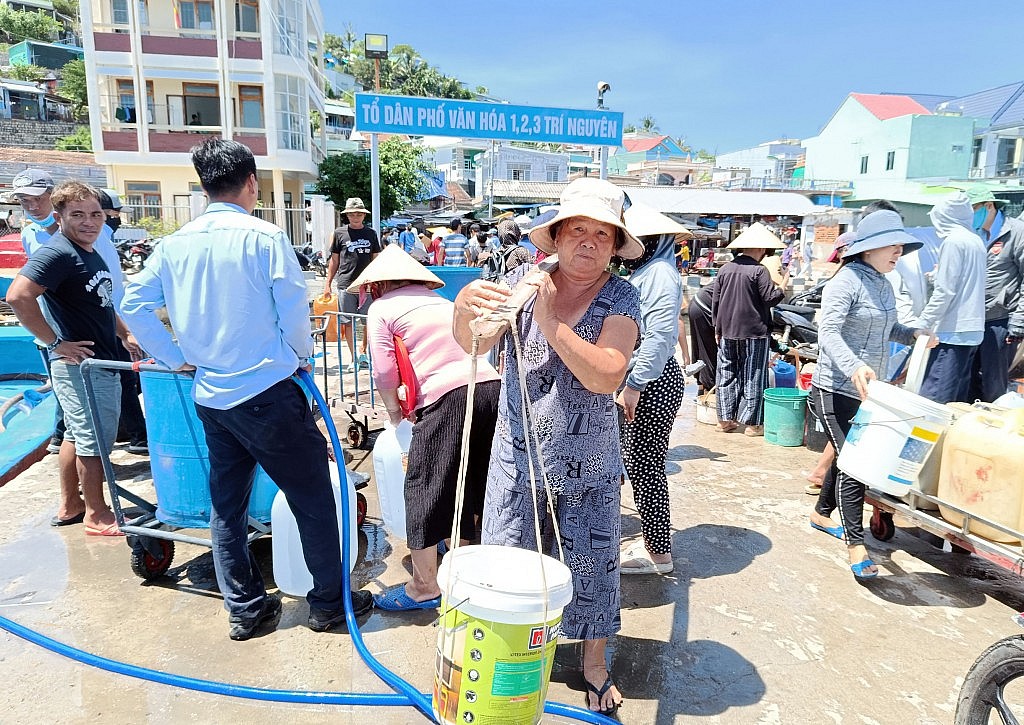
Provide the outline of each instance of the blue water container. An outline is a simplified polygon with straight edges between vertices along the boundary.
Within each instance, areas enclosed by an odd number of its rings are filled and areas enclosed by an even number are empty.
[[[775,376],[775,387],[780,388],[795,388],[797,376],[795,366],[782,360],[777,360],[772,366]]]
[[[209,491],[209,461],[203,426],[197,416],[191,396],[192,377],[142,371],[141,382],[153,480],[157,499],[156,519],[166,524],[188,528],[209,528],[211,501]],[[262,468],[257,467],[248,515],[264,523],[271,522],[271,508],[278,488]]]
[[[461,289],[475,280],[480,279],[482,270],[478,267],[462,267],[428,266],[427,268],[444,282],[445,286],[437,290],[438,294],[449,300],[454,302],[455,298]]]
[[[0,326],[0,348],[2,352],[0,356],[0,374],[33,373],[45,375],[47,372],[42,355],[33,335],[20,325]]]

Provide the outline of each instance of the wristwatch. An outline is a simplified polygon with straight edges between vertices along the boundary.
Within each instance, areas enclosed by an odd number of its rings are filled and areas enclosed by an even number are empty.
[[[54,341],[46,346],[46,352],[49,354],[54,353],[57,347],[64,342],[58,335]]]

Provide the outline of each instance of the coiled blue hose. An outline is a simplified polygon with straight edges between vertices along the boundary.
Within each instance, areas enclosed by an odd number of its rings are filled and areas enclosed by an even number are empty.
[[[344,536],[341,541],[342,559],[342,573],[346,622],[354,648],[374,674],[395,690],[397,694],[287,690],[253,687],[200,679],[163,672],[102,657],[65,644],[0,616],[0,628],[55,653],[81,663],[111,672],[148,681],[212,694],[264,701],[305,704],[318,704],[360,706],[412,706],[434,722],[431,700],[421,692],[377,661],[365,646],[352,609],[349,560],[351,556],[349,536]],[[324,419],[334,451],[341,480],[346,480],[340,441],[327,405],[308,372],[300,371],[299,378],[324,413]],[[545,703],[544,711],[549,714],[567,717],[596,725],[613,725],[617,721],[583,708],[549,701]],[[348,496],[341,496],[342,521],[350,522]]]

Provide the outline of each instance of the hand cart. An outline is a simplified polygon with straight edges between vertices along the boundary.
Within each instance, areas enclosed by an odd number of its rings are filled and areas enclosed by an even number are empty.
[[[331,408],[346,413],[350,422],[346,430],[345,441],[353,448],[368,449],[371,426],[378,431],[388,419],[388,415],[376,391],[372,375],[372,357],[367,369],[358,364],[358,356],[350,362],[348,371],[343,363],[345,356],[342,337],[339,333],[336,345],[338,380],[337,387],[325,392],[325,398]],[[366,329],[366,315],[344,313],[331,310],[326,312],[324,316],[330,315],[337,316],[337,330],[347,329],[354,351],[359,349],[359,328]],[[325,387],[327,387],[327,367],[325,362]]]
[[[109,455],[104,453],[100,456],[117,525],[126,536],[126,541],[131,551],[130,563],[132,571],[141,578],[148,580],[156,579],[166,573],[173,560],[176,542],[188,543],[212,549],[212,539],[181,533],[189,529],[208,528],[208,523],[202,524],[194,520],[185,525],[164,522],[157,518],[158,505],[119,485]],[[104,440],[102,422],[95,418],[96,400],[92,376],[94,370],[126,370],[172,376],[191,377],[192,373],[176,372],[162,366],[146,363],[133,363],[88,359],[81,364],[89,409],[96,421],[98,438]],[[248,520],[247,542],[251,544],[255,540],[271,533],[268,507],[265,521],[254,518],[251,511]],[[362,493],[357,492],[357,526],[361,525],[366,511],[366,499]],[[142,509],[142,513],[131,517],[127,515],[123,501]],[[208,511],[186,511],[185,515],[191,518],[208,516]],[[191,405],[191,399],[186,397],[182,401],[182,405]],[[356,489],[366,487],[364,483],[356,485]],[[190,431],[193,438],[201,433]]]
[[[880,541],[889,541],[895,534],[894,514],[900,515],[921,529],[950,542],[954,552],[975,554],[1014,574],[1024,575],[1024,550],[1021,543],[1013,544],[995,542],[971,533],[969,529],[972,523],[984,524],[1024,543],[1024,532],[1016,531],[930,495],[911,489],[905,500],[870,488],[865,493],[865,502],[874,507],[869,527],[873,536]],[[940,505],[963,516],[964,520],[962,525],[953,524],[940,517],[937,511],[924,510],[920,507],[926,502],[936,506]],[[1024,626],[1024,613],[1018,613],[1014,619],[1019,625]]]

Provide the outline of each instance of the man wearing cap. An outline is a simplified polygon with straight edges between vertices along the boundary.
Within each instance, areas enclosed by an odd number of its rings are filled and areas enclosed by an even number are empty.
[[[193,149],[191,159],[210,202],[205,212],[160,243],[141,271],[128,283],[121,311],[150,354],[170,369],[195,372],[192,395],[209,450],[211,510],[210,527],[216,576],[229,616],[229,638],[244,641],[280,616],[281,600],[267,593],[261,571],[249,552],[247,515],[256,465],[260,464],[284,494],[296,520],[305,562],[314,583],[306,598],[309,605],[308,626],[318,633],[344,624],[341,554],[335,504],[329,473],[326,442],[314,422],[303,392],[292,376],[300,368],[309,370],[308,359],[313,350],[306,285],[289,239],[280,228],[253,216],[259,190],[255,159],[247,146],[213,137]],[[373,607],[369,592],[353,592],[352,609],[357,616]],[[160,307],[166,307],[175,338],[155,314]]]
[[[1007,201],[995,198],[990,190],[983,186],[977,186],[966,191],[974,212],[974,226],[986,247],[985,320],[984,338],[976,354],[972,370],[971,386],[968,398],[992,402],[1006,392],[1009,386],[1008,371],[1019,343],[1024,336],[1024,297],[1021,293],[1024,280],[1024,221],[1006,217],[1003,210]]]
[[[359,297],[345,291],[381,250],[376,231],[362,223],[369,211],[358,196],[347,199],[344,212],[348,222],[334,231],[323,296],[331,297],[332,284],[337,274],[340,303],[339,331],[342,338],[346,340],[353,362],[342,369],[350,373],[361,367],[369,367],[364,320],[353,324],[352,318],[346,315],[365,315],[370,302],[369,298],[360,308]],[[356,331],[360,339],[360,351],[357,359],[352,336],[356,324],[360,327]]]
[[[40,169],[28,168],[16,175],[12,182],[12,195],[21,206],[29,223],[22,225],[21,240],[26,256],[30,257],[39,247],[43,246],[58,229],[58,224],[51,201],[51,193],[54,187],[53,179],[48,173]]]
[[[969,402],[970,373],[977,348],[984,339],[985,307],[986,248],[972,228],[974,214],[968,196],[961,191],[933,207],[928,216],[941,240],[934,277],[934,289],[918,320],[919,327],[934,331],[940,342],[929,357],[920,394],[938,403]]]

